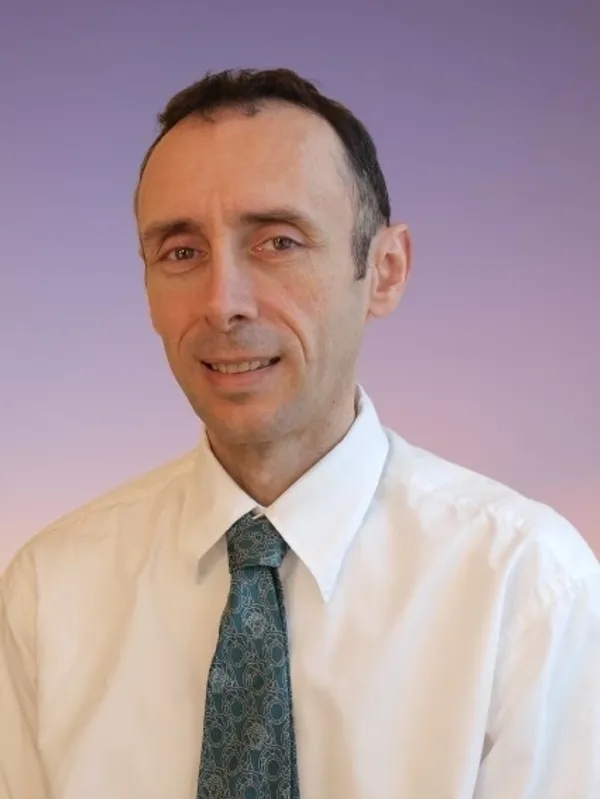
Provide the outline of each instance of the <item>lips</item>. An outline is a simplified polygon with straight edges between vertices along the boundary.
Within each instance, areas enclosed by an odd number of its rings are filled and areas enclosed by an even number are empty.
[[[204,374],[204,380],[216,391],[223,396],[238,395],[248,396],[248,392],[265,391],[270,384],[273,377],[278,371],[281,357],[274,358],[258,358],[246,361],[242,360],[225,362],[221,361],[201,361]]]
[[[277,357],[272,358],[256,358],[241,360],[233,362],[209,361],[203,361],[203,364],[212,371],[224,374],[242,374],[262,370],[276,363],[280,359]]]

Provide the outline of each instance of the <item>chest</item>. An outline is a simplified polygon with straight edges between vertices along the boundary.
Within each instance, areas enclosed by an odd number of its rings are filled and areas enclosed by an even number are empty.
[[[415,799],[471,795],[483,744],[497,645],[498,607],[483,591],[474,599],[472,587],[397,580],[374,585],[371,579],[342,582],[342,590],[326,603],[306,570],[290,568],[284,576],[289,631],[293,700],[302,794],[305,799],[386,797]],[[200,756],[206,682],[228,586],[227,569],[217,565],[205,579],[193,585],[176,584],[154,575],[106,600],[95,635],[90,635],[91,614],[82,612],[71,621],[69,647],[45,646],[41,670],[40,741],[57,795],[63,798],[163,799],[166,795],[194,798]]]

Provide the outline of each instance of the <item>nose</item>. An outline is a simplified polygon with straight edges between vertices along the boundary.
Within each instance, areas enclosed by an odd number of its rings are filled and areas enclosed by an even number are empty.
[[[208,324],[219,331],[228,332],[239,322],[255,320],[258,315],[258,310],[253,283],[247,267],[230,253],[214,254],[210,267],[207,272],[203,302],[204,314]]]

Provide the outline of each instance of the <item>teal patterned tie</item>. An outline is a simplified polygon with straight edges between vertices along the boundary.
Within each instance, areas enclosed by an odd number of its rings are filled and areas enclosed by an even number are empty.
[[[292,708],[287,631],[282,587],[278,571],[288,547],[272,524],[263,516],[249,513],[236,522],[227,533],[231,585],[226,607],[221,620],[217,646],[208,677],[202,751],[197,799],[300,799]]]

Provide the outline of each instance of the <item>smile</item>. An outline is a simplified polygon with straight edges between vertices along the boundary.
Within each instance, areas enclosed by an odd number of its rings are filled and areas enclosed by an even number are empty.
[[[275,364],[280,358],[269,358],[259,360],[243,361],[235,363],[223,363],[203,362],[210,370],[226,374],[236,374],[261,370]]]

